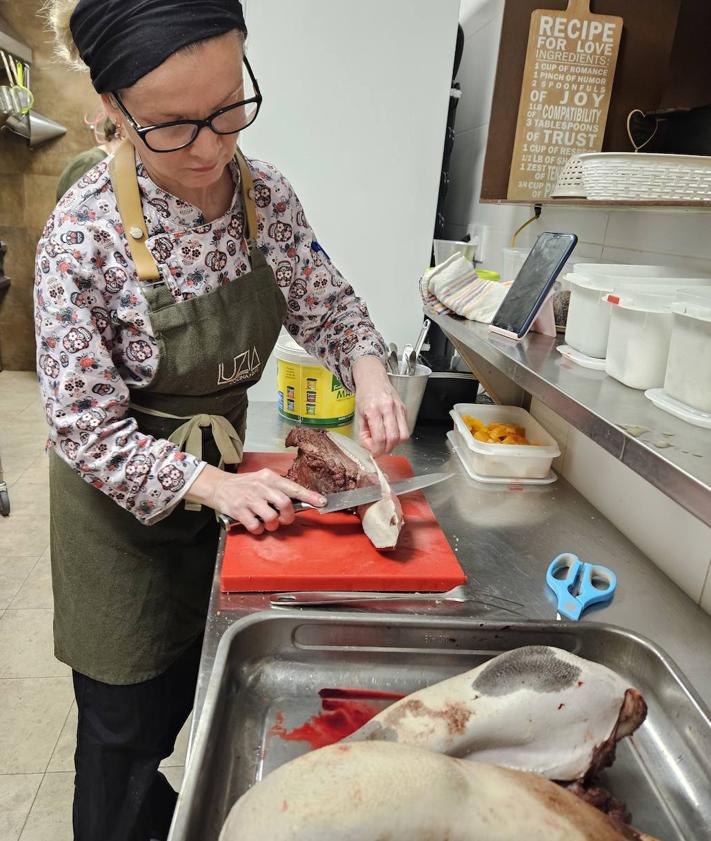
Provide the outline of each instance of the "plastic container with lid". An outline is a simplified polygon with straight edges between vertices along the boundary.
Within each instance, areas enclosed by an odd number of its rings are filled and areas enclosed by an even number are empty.
[[[519,407],[461,403],[455,405],[450,413],[461,439],[465,445],[461,452],[461,457],[470,472],[479,476],[520,479],[545,479],[550,475],[552,460],[560,455],[558,444],[527,411]],[[490,444],[476,440],[463,419],[464,414],[474,417],[486,425],[494,422],[511,423],[523,427],[531,445]]]
[[[696,286],[711,285],[711,279],[683,277],[675,273],[681,270],[658,266],[642,266],[628,267],[638,271],[649,270],[647,274],[636,274],[625,272],[613,274],[599,264],[593,269],[587,268],[595,264],[576,264],[575,271],[566,275],[565,280],[571,291],[565,335],[566,344],[588,357],[602,359],[606,356],[610,324],[610,307],[603,299],[606,294],[630,289],[646,287],[672,290]],[[622,270],[622,266],[615,266],[615,270]]]
[[[355,409],[355,396],[347,390],[336,376],[332,374],[313,357],[304,350],[286,333],[282,333],[277,341],[274,354],[277,362],[278,411],[281,416],[289,420],[312,426],[336,426],[346,424],[352,420]]]
[[[711,414],[711,288],[682,290],[672,307],[673,323],[664,386],[664,391],[671,397],[693,408]]]
[[[666,369],[673,322],[672,307],[679,293],[674,291],[659,291],[652,293],[647,289],[643,292],[626,292],[621,295],[610,294],[606,297],[610,305],[611,316],[605,369],[606,373],[629,387],[637,389],[651,389],[663,385]]]

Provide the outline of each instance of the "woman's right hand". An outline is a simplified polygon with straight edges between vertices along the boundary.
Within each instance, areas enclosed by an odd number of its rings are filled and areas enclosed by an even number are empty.
[[[292,500],[300,500],[316,507],[323,506],[327,502],[319,493],[309,490],[269,469],[248,473],[229,473],[208,464],[196,479],[185,496],[186,500],[208,506],[240,523],[251,533],[257,535],[267,531],[273,532],[281,526],[292,523],[295,516]]]

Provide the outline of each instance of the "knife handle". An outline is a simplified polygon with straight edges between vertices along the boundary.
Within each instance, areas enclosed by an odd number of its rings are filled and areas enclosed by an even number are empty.
[[[240,523],[227,515],[220,513],[218,516],[228,532],[233,531],[241,525]],[[293,510],[297,513],[309,510],[313,510],[316,507],[299,500],[292,500]],[[260,522],[262,522],[261,518],[257,517]]]

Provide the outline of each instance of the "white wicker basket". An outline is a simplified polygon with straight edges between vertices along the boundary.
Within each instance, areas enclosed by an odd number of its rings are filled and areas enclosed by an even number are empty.
[[[581,155],[573,155],[567,162],[559,174],[555,187],[551,193],[551,198],[586,198],[586,193],[583,178],[583,164],[580,159]]]
[[[582,164],[582,174],[586,196],[589,200],[620,201],[638,200],[711,201],[711,156],[696,156],[641,153],[588,153],[577,156]]]

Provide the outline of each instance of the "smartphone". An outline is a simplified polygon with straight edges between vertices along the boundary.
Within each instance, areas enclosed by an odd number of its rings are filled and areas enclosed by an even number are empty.
[[[496,313],[490,327],[491,331],[519,340],[526,335],[547,298],[557,277],[577,244],[577,236],[570,233],[557,233],[547,232],[540,235]]]

